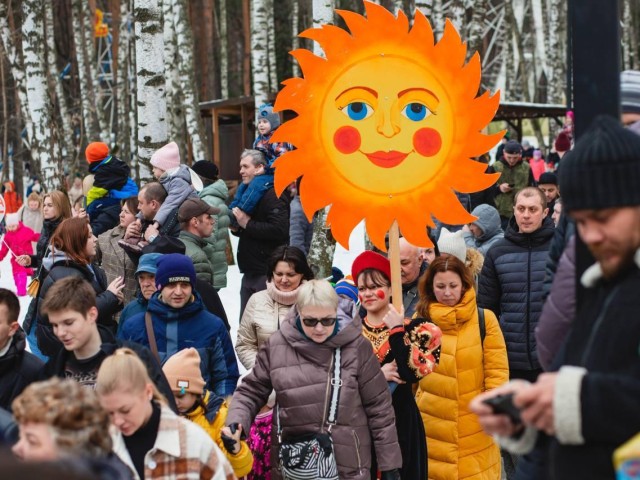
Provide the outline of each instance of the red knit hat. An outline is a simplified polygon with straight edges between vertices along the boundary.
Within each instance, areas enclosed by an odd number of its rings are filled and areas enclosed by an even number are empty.
[[[564,132],[560,132],[555,141],[554,145],[556,152],[565,152],[571,150],[571,141],[568,135]]]
[[[86,147],[85,154],[86,159],[88,163],[92,163],[101,161],[105,159],[109,154],[109,147],[105,143],[101,142],[92,142]]]
[[[390,263],[388,259],[382,255],[372,251],[365,251],[354,260],[352,267],[352,277],[355,283],[357,284],[359,274],[364,270],[369,269],[373,269],[378,270],[385,274],[391,280],[391,272]]]

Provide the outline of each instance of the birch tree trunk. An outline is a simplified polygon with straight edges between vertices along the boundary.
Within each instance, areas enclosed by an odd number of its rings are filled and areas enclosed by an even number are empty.
[[[178,64],[177,45],[174,17],[175,13],[174,10],[175,2],[172,0],[162,0],[163,22],[164,73],[165,77],[165,92],[167,115],[168,138],[178,144],[182,152],[186,147],[183,102]]]
[[[440,39],[443,33],[444,29],[445,18],[445,14],[443,6],[443,0],[433,0],[431,10],[431,21],[432,27],[434,31],[436,42]]]
[[[449,11],[447,12],[447,16],[452,22],[458,32],[462,35],[464,34],[465,18],[465,7],[462,0],[452,0],[449,7]]]
[[[478,52],[481,56],[484,56],[482,49],[484,41],[484,20],[487,14],[487,0],[476,0],[473,6],[471,21],[468,27],[468,35],[467,40],[469,43],[469,55]]]
[[[331,269],[336,247],[336,242],[331,233],[326,221],[331,206],[327,206],[315,214],[313,221],[313,234],[308,256],[308,262],[314,271],[316,278],[325,278],[331,275]],[[333,24],[334,16],[334,6],[333,1],[327,0],[313,0],[313,27],[316,28],[323,24]],[[314,54],[324,57],[324,53],[316,41],[314,44]]]
[[[622,31],[623,59],[623,69],[629,70],[631,69],[635,69],[636,63],[636,58],[637,39],[632,14],[631,4],[630,0],[623,0],[623,13],[622,20],[623,26]]]
[[[274,9],[274,5],[272,0],[266,0],[267,14],[267,25],[268,29],[267,40],[268,51],[269,73],[269,92],[276,92],[278,88],[277,64],[275,40]]]
[[[549,30],[548,81],[548,100],[553,103],[562,103],[564,97],[565,91],[566,60],[563,47],[565,40],[565,34],[566,30],[563,24],[566,17],[563,0],[550,0],[549,7]]]
[[[403,11],[404,9],[404,4],[403,0],[394,0],[393,4],[394,10],[394,14],[397,15],[399,11]],[[408,14],[410,13],[408,12],[404,12]]]
[[[138,134],[137,149],[139,164],[139,179],[147,179],[151,177],[150,159],[153,152],[167,143],[167,110],[165,92],[163,41],[162,14],[158,0],[135,0],[134,9],[136,44],[137,114],[137,124]]]
[[[190,137],[193,158],[197,161],[207,158],[204,142],[204,129],[202,119],[200,115],[198,93],[196,88],[193,38],[187,10],[186,0],[174,0],[173,20],[176,34],[177,48],[180,53],[178,57],[178,67],[181,91],[184,102],[185,116],[187,131]]]
[[[300,16],[300,9],[299,0],[293,0],[292,5],[292,13],[291,17],[292,31],[292,50],[296,50],[300,48],[299,28]],[[293,77],[301,77],[301,72],[298,63],[294,61],[292,67]]]
[[[251,17],[251,64],[253,79],[253,87],[256,111],[263,104],[267,102],[269,90],[269,70],[268,47],[268,12],[266,0],[252,0]]]
[[[546,76],[548,62],[547,55],[545,31],[544,25],[546,22],[543,13],[542,0],[532,0],[533,24],[534,24],[533,33],[535,36],[535,54],[536,62],[533,63],[536,81],[540,78],[543,71]]]
[[[55,98],[54,104],[58,106],[62,129],[58,133],[58,142],[62,149],[62,155],[57,156],[60,158],[75,158],[73,138],[73,133],[67,101],[64,93],[60,77],[60,72],[57,66],[56,50],[54,30],[53,13],[52,2],[44,2],[45,16],[45,26],[46,30],[45,37],[47,41],[47,60],[49,76],[49,87],[51,97]]]
[[[39,0],[23,0],[22,42],[27,93],[28,99],[28,112],[32,121],[33,136],[31,140],[31,158],[39,167],[44,185],[49,190],[58,188],[61,183],[60,174],[61,170],[60,159],[54,160],[53,152],[58,150],[52,135],[55,128],[55,123],[51,111],[51,100],[48,94],[48,87],[47,74],[44,62],[46,40],[44,36],[44,4]]]
[[[226,0],[218,0],[220,10],[219,23],[220,40],[219,44],[220,52],[220,64],[221,86],[221,97],[226,100],[229,96],[229,77],[228,73],[229,65],[228,32],[228,28],[227,4]]]
[[[73,31],[80,88],[80,95],[82,115],[82,122],[84,126],[84,137],[89,139],[89,141],[96,141],[100,139],[100,127],[96,110],[97,101],[93,86],[89,64],[91,60],[87,52],[83,34],[84,25],[83,16],[84,2],[81,0],[72,0],[72,21],[74,26]],[[80,141],[81,146],[84,142],[82,137]]]
[[[118,41],[117,70],[117,93],[116,97],[117,103],[117,124],[116,128],[117,136],[117,143],[120,149],[120,158],[128,162],[132,157],[130,138],[134,135],[131,130],[129,121],[130,111],[131,80],[130,71],[131,32],[132,22],[129,0],[121,0],[120,7],[120,19]]]
[[[22,59],[19,54],[13,39],[11,30],[8,23],[8,19],[7,3],[0,0],[0,34],[5,52],[14,82],[20,106],[20,113],[25,126],[27,137],[27,141],[30,143],[33,136],[33,129],[32,120],[29,114],[27,93],[26,86],[25,71]]]

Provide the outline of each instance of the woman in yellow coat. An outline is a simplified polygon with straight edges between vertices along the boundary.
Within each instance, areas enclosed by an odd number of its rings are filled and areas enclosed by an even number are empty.
[[[482,340],[476,297],[470,272],[460,260],[452,256],[438,258],[432,262],[419,284],[420,300],[415,312],[418,316],[430,319],[443,331],[440,362],[431,374],[420,380],[416,400],[425,426],[428,448],[428,478],[436,480],[471,479],[484,480],[500,480],[501,460],[499,448],[492,438],[484,433],[475,414],[470,411],[469,402],[480,393],[494,388],[508,381],[508,363],[505,343],[499,324],[493,312],[484,309],[485,336]]]

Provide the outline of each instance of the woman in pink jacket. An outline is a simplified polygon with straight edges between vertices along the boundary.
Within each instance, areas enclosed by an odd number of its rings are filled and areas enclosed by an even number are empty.
[[[10,251],[12,270],[18,296],[24,296],[28,293],[26,289],[27,283],[27,277],[33,275],[33,269],[28,267],[24,267],[16,262],[16,257],[22,255],[33,255],[33,242],[37,241],[41,235],[19,221],[19,217],[17,213],[13,213],[6,216],[6,227],[7,231],[2,240],[2,244],[0,248],[0,260],[1,262]]]

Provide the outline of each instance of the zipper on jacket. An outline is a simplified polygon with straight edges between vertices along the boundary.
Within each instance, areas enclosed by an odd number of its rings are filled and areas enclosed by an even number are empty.
[[[359,472],[362,468],[361,465],[361,459],[359,450],[360,448],[360,441],[358,436],[354,429],[353,431],[352,429],[352,434],[353,434],[356,451],[358,470]]]
[[[330,393],[331,379],[331,374],[333,369],[334,357],[333,355],[327,373],[327,381],[326,385],[325,398],[323,412],[323,417],[321,421],[321,432],[325,432],[325,426],[326,420],[324,419],[328,418],[328,402]]]
[[[530,298],[531,292],[531,261],[532,251],[531,238],[529,238],[528,266],[527,277],[527,284],[526,288],[527,292],[526,317],[525,315],[526,337],[526,344],[527,356],[530,368],[532,370],[534,369],[532,357],[531,353],[530,336],[530,314],[531,302]]]

